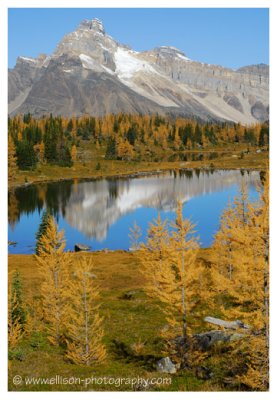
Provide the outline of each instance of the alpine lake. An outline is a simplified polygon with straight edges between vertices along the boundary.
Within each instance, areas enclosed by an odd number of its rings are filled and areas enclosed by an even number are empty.
[[[43,211],[47,209],[54,215],[59,226],[59,230],[64,229],[66,241],[66,249],[73,251],[77,243],[88,247],[91,251],[104,249],[115,250],[119,249],[126,250],[130,249],[130,228],[134,226],[135,221],[142,231],[141,241],[145,240],[149,223],[156,219],[159,212],[162,220],[174,221],[177,201],[182,201],[184,217],[189,218],[195,226],[195,233],[199,238],[200,247],[209,247],[212,243],[214,235],[218,229],[222,212],[239,192],[243,182],[248,190],[249,198],[253,201],[258,199],[258,188],[260,181],[260,172],[244,170],[180,170],[130,176],[126,178],[87,179],[83,180],[76,179],[56,182],[35,184],[17,188],[9,192],[9,222],[8,233],[10,254],[30,254],[34,253],[37,232]]]

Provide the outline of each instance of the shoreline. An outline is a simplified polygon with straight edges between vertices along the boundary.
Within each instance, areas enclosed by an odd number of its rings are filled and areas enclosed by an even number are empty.
[[[101,250],[81,251],[74,252],[76,251],[68,251],[74,257],[80,257],[82,254],[86,257],[98,258],[99,256],[109,258],[113,254],[116,256],[122,256],[127,258],[131,260],[136,254],[140,250],[128,250],[118,249],[114,250],[106,249]],[[17,267],[13,263],[18,257],[22,257],[26,260],[32,262],[30,263],[35,263],[35,253],[28,254],[20,253],[14,254],[8,254],[8,259],[13,259],[13,262],[9,262],[8,265],[13,271]],[[212,245],[208,247],[200,247],[198,250],[198,258],[202,258],[210,255],[212,249]],[[23,259],[20,261],[24,261]]]
[[[8,191],[33,185],[45,183],[49,183],[69,181],[74,179],[82,181],[89,180],[114,179],[135,178],[146,176],[156,175],[171,171],[193,171],[197,170],[204,171],[214,171],[223,170],[221,171],[239,170],[262,171],[267,169],[269,160],[268,157],[262,161],[267,161],[261,165],[256,165],[254,166],[250,164],[242,165],[238,166],[236,162],[230,165],[217,165],[220,163],[215,161],[208,165],[201,163],[198,165],[182,165],[185,164],[191,164],[191,162],[182,162],[177,165],[173,161],[171,166],[166,163],[166,165],[153,166],[153,168],[144,168],[134,171],[130,170],[124,173],[123,171],[106,172],[97,174],[96,173],[82,174],[69,174],[69,176],[63,177],[52,177],[46,176],[43,180],[41,175],[37,177],[30,175],[30,171],[22,171],[21,176],[25,172],[29,172],[25,176],[32,180],[25,182],[8,183]],[[71,168],[64,172],[75,172],[75,170]],[[53,165],[52,169],[56,168]],[[231,161],[238,161],[237,159]],[[158,164],[163,164],[162,162]]]

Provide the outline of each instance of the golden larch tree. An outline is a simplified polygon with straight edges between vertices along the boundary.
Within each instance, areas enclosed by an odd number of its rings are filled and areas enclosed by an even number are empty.
[[[213,248],[214,255],[213,260],[213,276],[217,293],[225,300],[221,302],[221,311],[227,319],[240,319],[244,325],[251,327],[247,332],[243,331],[242,340],[233,347],[233,360],[238,363],[242,363],[242,371],[238,373],[235,379],[254,390],[266,390],[268,386],[268,375],[269,325],[269,215],[268,178],[260,192],[259,202],[254,203],[250,202],[244,189],[240,196],[236,198],[234,204],[225,211],[222,218],[220,231],[216,236]],[[243,363],[240,354],[244,354]],[[247,367],[246,372],[243,368]]]
[[[126,140],[124,141],[120,141],[117,147],[117,151],[118,157],[124,160],[130,161],[134,156],[134,149],[132,145]]]
[[[187,315],[190,311],[191,303],[191,292],[194,292],[194,287],[192,287],[192,281],[197,272],[196,258],[197,256],[199,246],[197,240],[194,235],[195,231],[194,230],[195,226],[188,219],[184,219],[182,215],[182,204],[179,200],[177,209],[175,222],[172,225],[171,249],[174,263],[173,263],[176,276],[172,284],[174,286],[175,298],[171,297],[172,305],[181,317],[181,319],[183,326],[183,335],[186,340],[187,334]]]
[[[44,158],[45,146],[43,141],[39,143],[35,145],[34,144],[34,149],[35,151],[39,162],[42,163],[44,162]]]
[[[129,237],[131,246],[130,246],[132,250],[138,250],[140,247],[140,239],[142,235],[142,233],[141,229],[137,224],[135,220],[133,227],[130,228],[130,234],[128,235]]]
[[[73,162],[76,162],[77,160],[77,148],[75,144],[74,143],[71,149],[71,157]]]
[[[42,281],[41,290],[41,294],[43,302],[43,311],[46,324],[49,341],[54,345],[61,345],[64,339],[64,327],[67,314],[67,306],[66,291],[68,283],[68,275],[71,264],[71,257],[70,253],[64,252],[65,244],[64,235],[63,231],[58,232],[58,228],[52,215],[48,221],[45,233],[41,236],[40,241],[41,245],[38,250],[38,255],[35,256],[38,264]]]
[[[104,334],[103,327],[103,319],[99,314],[99,290],[95,282],[95,276],[93,273],[93,266],[91,260],[83,256],[76,262],[72,278],[70,280],[67,290],[68,304],[69,304],[66,324],[67,346],[67,350],[66,357],[74,363],[88,365],[101,362],[106,358],[106,351],[102,342]]]
[[[16,174],[18,170],[17,163],[16,150],[14,142],[12,137],[10,136],[12,135],[8,135],[8,180],[9,182],[13,182],[15,180]]]
[[[147,282],[145,289],[147,294],[161,302],[161,311],[165,314],[167,325],[162,333],[167,345],[167,349],[184,363],[186,358],[185,349],[188,350],[189,344],[188,336],[191,332],[191,328],[186,324],[191,312],[197,317],[197,306],[201,297],[207,295],[207,286],[206,281],[208,277],[205,270],[204,266],[196,261],[198,249],[197,239],[193,236],[194,232],[194,228],[190,221],[183,219],[182,212],[182,205],[179,201],[175,221],[170,232],[166,221],[162,222],[159,214],[156,221],[149,226],[147,242],[141,248],[138,254],[142,266],[142,270]],[[176,355],[175,339],[179,337],[183,344],[181,353]]]
[[[166,220],[162,222],[159,212],[157,219],[150,223],[147,235],[147,242],[141,246],[140,251],[138,255],[140,259],[142,267],[142,272],[147,279],[146,282],[145,290],[149,297],[158,297],[160,292],[160,288],[162,285],[162,276],[170,272],[170,266],[171,264],[169,256],[169,235]]]

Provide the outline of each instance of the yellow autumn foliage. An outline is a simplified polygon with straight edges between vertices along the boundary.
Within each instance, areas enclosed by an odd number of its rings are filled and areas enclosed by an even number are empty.
[[[67,314],[67,304],[65,292],[68,285],[68,274],[71,263],[70,253],[64,252],[65,244],[64,235],[63,231],[59,232],[53,217],[50,217],[45,234],[41,236],[40,240],[41,244],[39,248],[38,255],[35,256],[39,267],[39,271],[42,279],[41,292],[43,303],[43,317],[46,323],[46,328],[49,341],[54,345],[60,345],[64,340],[65,321]]]
[[[93,273],[93,266],[90,259],[83,257],[78,260],[74,268],[74,273],[69,282],[66,293],[68,301],[68,310],[66,322],[67,349],[66,358],[77,364],[92,365],[90,364],[102,362],[106,356],[106,350],[102,342],[104,332],[102,327],[103,323],[103,319],[99,314],[99,305],[98,301],[99,297],[99,291],[95,281],[95,277]]]
[[[237,375],[237,380],[255,390],[264,390],[268,389],[269,325],[269,192],[269,185],[268,178],[266,178],[263,188],[260,188],[260,196],[257,202],[251,203],[243,186],[241,193],[223,214],[220,229],[215,238],[215,242],[213,246],[213,275],[215,286],[222,299],[226,299],[221,303],[221,312],[229,319],[238,319],[252,328],[235,348],[234,354],[238,354],[238,348],[244,354],[247,371]]]

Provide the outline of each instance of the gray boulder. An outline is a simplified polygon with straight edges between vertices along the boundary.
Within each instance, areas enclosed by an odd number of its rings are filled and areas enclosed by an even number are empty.
[[[75,252],[85,251],[89,251],[91,249],[90,246],[85,245],[81,244],[77,243],[79,244],[75,244],[74,249]]]
[[[163,373],[167,373],[172,374],[176,373],[176,368],[174,364],[172,362],[169,357],[167,357],[160,359],[156,364],[156,368],[157,372]]]
[[[234,341],[242,339],[245,335],[225,330],[212,330],[214,331],[210,331],[194,335],[194,338],[198,347],[205,351],[212,347],[215,344],[220,342],[223,343]]]

